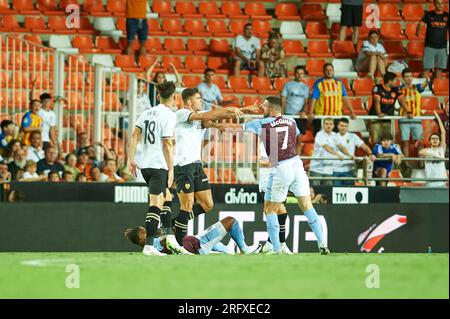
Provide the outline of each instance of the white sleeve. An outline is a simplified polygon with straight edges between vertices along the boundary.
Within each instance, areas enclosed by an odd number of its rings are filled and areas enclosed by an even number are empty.
[[[175,114],[170,111],[168,112],[171,112],[170,116],[167,116],[165,121],[163,122],[162,133],[162,138],[174,138],[175,134],[175,130],[176,122],[177,122]]]
[[[315,143],[320,146],[322,147],[322,146],[327,144],[327,140],[325,136],[320,132],[316,135],[315,139]]]
[[[52,112],[50,118],[50,126],[53,127],[57,125],[56,114],[55,112]]]
[[[182,123],[188,122],[190,117],[193,112],[189,110],[185,109],[181,109],[177,111],[176,110],[175,116],[176,114],[176,122],[177,124]]]
[[[337,145],[342,145],[342,143],[341,139],[337,133],[336,135],[333,140],[334,140],[334,144]]]
[[[138,118],[135,123],[135,127],[137,127],[141,129],[142,132],[144,129],[144,123],[145,113],[147,112],[145,112],[141,114]]]

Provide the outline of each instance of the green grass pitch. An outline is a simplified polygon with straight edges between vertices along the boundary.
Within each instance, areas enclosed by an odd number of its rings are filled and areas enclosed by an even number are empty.
[[[292,256],[239,255],[181,256],[148,257],[138,253],[0,253],[0,298],[239,298],[412,298],[449,298],[449,254],[333,254],[329,256],[321,256],[317,254],[299,254]],[[79,288],[66,288],[66,278],[72,274],[65,272],[68,264],[75,264],[79,266]],[[367,265],[376,264],[379,270],[379,288],[366,288]]]

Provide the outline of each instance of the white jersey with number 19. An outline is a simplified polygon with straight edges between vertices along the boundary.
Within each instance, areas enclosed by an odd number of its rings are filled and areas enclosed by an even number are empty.
[[[142,147],[141,168],[142,169],[148,168],[169,170],[163,152],[163,139],[173,139],[176,123],[175,113],[168,107],[160,103],[158,106],[145,110],[138,119],[135,124],[141,131],[142,135],[141,139]]]

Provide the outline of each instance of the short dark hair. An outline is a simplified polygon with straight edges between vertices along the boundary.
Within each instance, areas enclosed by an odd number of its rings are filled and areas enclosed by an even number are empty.
[[[297,65],[294,70],[294,72],[297,72],[297,70],[303,70],[307,76],[308,74],[308,73],[306,69],[306,66],[298,65]]]
[[[437,136],[438,137],[440,142],[442,142],[441,139],[441,137],[438,133],[434,132],[430,135],[428,140],[431,141],[431,137],[433,136]]]
[[[126,237],[133,243],[137,245],[141,245],[142,244],[138,241],[139,237],[140,229],[139,227],[135,227],[129,232],[127,232],[127,236]]]
[[[251,26],[249,27],[252,27],[252,24],[250,23],[246,23],[244,26],[244,31],[247,27]]]
[[[393,137],[391,133],[387,131],[384,131],[381,136],[381,141],[393,140]]]
[[[86,177],[87,176],[83,173],[79,173],[81,174],[78,174],[76,180],[78,180],[82,177]]]
[[[204,76],[205,75],[209,72],[214,72],[215,74],[215,70],[211,68],[206,68],[204,72]]]
[[[160,72],[156,72],[153,78],[153,82],[156,82],[156,80],[159,74],[163,74],[165,73],[158,71]]]
[[[197,88],[187,88],[183,90],[182,95],[182,99],[184,103],[188,103],[186,102],[193,96],[199,92]]]
[[[52,170],[48,173],[48,177],[49,179],[51,175],[55,175],[56,174],[59,178],[59,173],[56,171]]]
[[[7,127],[12,124],[15,124],[10,120],[3,120],[0,125],[0,126],[2,130],[2,131]]]
[[[329,66],[333,67],[334,70],[334,68],[333,64],[328,62],[329,63],[325,63],[323,66],[323,71]]]
[[[72,175],[74,174],[70,171],[64,171],[62,175],[63,180],[67,175]]]
[[[41,136],[42,135],[40,131],[33,131],[32,133],[31,131],[30,138],[34,137],[32,136],[37,134]]]
[[[404,68],[402,71],[402,76],[404,77],[406,73],[412,73],[412,70],[411,69],[407,67],[408,68]]]
[[[33,104],[33,103],[37,102],[40,103],[42,102],[38,99],[32,99],[29,103],[29,107],[31,108]]]
[[[40,95],[40,101],[42,102],[47,99],[52,99],[52,96],[48,93],[44,93]]]
[[[174,82],[170,81],[166,81],[166,82],[160,84],[156,86],[159,94],[162,99],[168,99],[175,93],[176,87]]]
[[[276,110],[281,110],[281,98],[277,96],[270,96],[265,99],[269,102],[271,108],[278,109]]]
[[[373,29],[370,31],[369,32],[368,36],[369,38],[372,34],[376,34],[379,35],[379,32],[377,30]]]
[[[391,72],[386,72],[383,77],[383,80],[384,84],[389,83],[387,82],[393,81],[397,78],[396,77],[395,73]]]
[[[349,122],[348,118],[343,117],[338,120],[338,124],[341,122],[348,124],[349,124]]]

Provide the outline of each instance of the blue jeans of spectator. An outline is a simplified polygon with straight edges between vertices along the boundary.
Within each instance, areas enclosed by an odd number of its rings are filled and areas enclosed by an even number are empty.
[[[333,181],[333,186],[353,186],[354,184],[354,180],[337,180]],[[335,172],[333,173],[333,177],[354,177],[354,170],[350,170],[352,171],[342,172]]]

